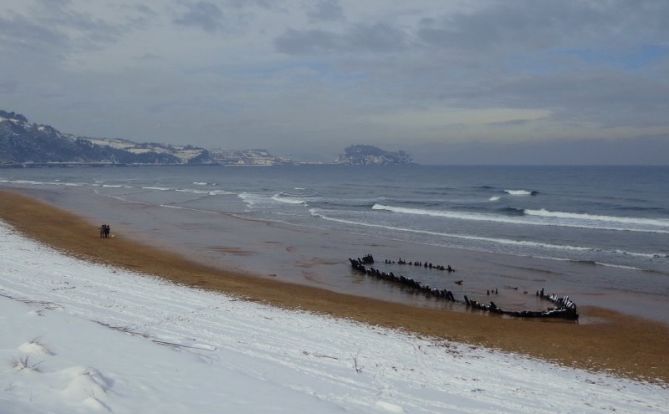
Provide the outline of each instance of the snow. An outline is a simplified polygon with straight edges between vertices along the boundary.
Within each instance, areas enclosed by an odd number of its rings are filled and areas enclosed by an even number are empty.
[[[222,412],[247,413],[297,412],[322,413],[338,412],[369,413],[530,413],[669,412],[669,390],[655,385],[557,366],[549,363],[460,344],[414,337],[408,334],[303,312],[282,310],[226,296],[175,285],[158,279],[74,259],[21,236],[0,222],[0,413],[199,413]]]
[[[137,145],[128,141],[118,139],[96,138],[86,138],[87,140],[96,145],[108,146],[117,149],[126,149],[135,145]]]

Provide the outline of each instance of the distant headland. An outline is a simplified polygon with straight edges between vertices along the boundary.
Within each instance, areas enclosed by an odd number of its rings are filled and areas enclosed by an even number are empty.
[[[227,150],[223,149],[208,149],[191,145],[174,145],[158,143],[140,143],[121,138],[96,138],[63,133],[51,126],[32,122],[22,114],[0,110],[0,167],[49,167],[60,166],[191,165],[260,166],[295,165],[312,165],[317,164],[363,166],[392,165],[406,165],[412,163],[410,155],[403,151],[391,152],[369,145],[353,145],[348,147],[332,162],[295,161],[287,158],[275,155],[264,149]]]
[[[346,148],[343,154],[338,157],[335,163],[349,165],[359,165],[363,166],[372,165],[405,165],[412,164],[411,157],[406,152],[402,151],[393,152],[385,151],[377,147],[369,145],[353,145]]]

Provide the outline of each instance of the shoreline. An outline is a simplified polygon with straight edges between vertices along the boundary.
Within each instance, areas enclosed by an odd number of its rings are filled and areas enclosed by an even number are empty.
[[[407,294],[405,289],[358,275],[352,271],[346,259],[372,253],[378,260],[404,258],[453,265],[458,271],[453,277],[422,269],[401,269],[395,266],[384,266],[383,270],[397,272],[408,271],[410,276],[438,289],[452,289],[457,297],[486,300],[486,290],[495,289],[495,303],[500,307],[519,310],[544,308],[530,293],[542,289],[571,299],[580,306],[593,306],[660,322],[669,328],[669,280],[663,266],[656,272],[602,266],[576,261],[558,252],[549,256],[509,252],[450,243],[446,240],[415,239],[411,234],[371,231],[363,227],[334,224],[315,216],[303,206],[294,207],[273,199],[264,189],[254,187],[245,174],[217,177],[221,172],[202,172],[182,180],[180,171],[172,170],[164,178],[172,184],[160,185],[160,179],[148,170],[131,174],[94,174],[81,170],[56,177],[49,174],[18,174],[25,180],[0,186],[17,191],[80,216],[92,223],[111,222],[116,231],[133,240],[165,250],[177,252],[193,261],[228,270],[235,270],[298,284],[319,287],[336,292],[419,306],[465,310],[450,304],[420,295]],[[593,246],[608,243],[609,234],[601,234],[602,241],[593,241]],[[274,180],[273,174],[262,173],[258,178]],[[201,184],[219,189],[209,194]],[[300,182],[304,186],[318,188],[318,183]],[[281,179],[271,185],[282,189]],[[465,281],[464,285],[455,285],[456,279]],[[588,323],[588,318],[581,318],[579,323]],[[619,260],[627,261],[622,252]],[[246,188],[256,192],[244,193]]]
[[[99,240],[96,226],[71,213],[14,192],[0,191],[0,218],[23,234],[79,258],[157,276],[176,283],[223,293],[288,309],[298,309],[411,332],[419,336],[427,336],[512,352],[580,368],[597,371],[609,371],[625,377],[669,383],[669,362],[665,361],[664,354],[669,347],[669,329],[663,324],[595,307],[582,307],[580,311],[583,315],[601,322],[582,325],[570,323],[509,319],[496,316],[426,308],[334,292],[319,288],[270,279],[239,271],[229,271],[195,262],[172,252],[154,248],[119,235],[113,239]]]

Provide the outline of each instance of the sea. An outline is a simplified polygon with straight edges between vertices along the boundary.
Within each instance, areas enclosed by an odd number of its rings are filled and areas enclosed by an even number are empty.
[[[251,222],[266,222],[299,229],[302,233],[355,235],[340,243],[350,248],[351,240],[374,240],[377,245],[410,246],[408,255],[423,251],[436,252],[443,248],[475,257],[477,253],[509,258],[535,259],[545,263],[570,263],[576,266],[558,270],[573,279],[587,279],[589,272],[596,267],[599,283],[605,284],[611,271],[611,284],[633,291],[638,279],[651,278],[655,281],[641,290],[645,294],[660,294],[663,302],[669,295],[669,167],[633,166],[416,166],[358,167],[352,166],[312,165],[264,167],[177,166],[81,168],[29,168],[0,170],[0,186],[92,196],[123,204],[149,207],[157,214],[169,211],[170,221],[198,221],[203,235],[214,221],[231,216]],[[361,243],[360,254],[373,251],[374,243]],[[198,227],[180,227],[181,234]],[[554,264],[538,266],[553,272]],[[198,230],[193,230],[190,239],[197,239]],[[337,249],[337,245],[330,244],[322,249]],[[77,203],[64,204],[76,210]],[[390,255],[401,256],[402,252],[393,251]]]

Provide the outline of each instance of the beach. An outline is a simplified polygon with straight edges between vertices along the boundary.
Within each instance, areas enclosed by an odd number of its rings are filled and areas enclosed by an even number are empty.
[[[656,0],[581,2],[477,0],[412,2],[335,0],[112,2],[7,0],[0,3],[0,46],[3,55],[0,118],[0,414],[273,413],[497,414],[502,413],[669,413],[669,99],[669,3]]]
[[[592,413],[619,411],[630,413],[667,412],[667,388],[661,384],[622,378],[606,372],[595,373],[496,350],[424,336],[302,310],[290,310],[249,301],[228,294],[179,285],[157,277],[75,258],[25,237],[6,224],[0,222],[0,359],[7,363],[0,371],[0,412],[11,414],[116,412],[121,413],[172,413],[215,412],[223,408],[240,413],[274,412],[431,413],[551,413],[557,411]]]
[[[669,268],[667,204],[669,197],[661,184],[669,170],[658,168],[618,168],[446,167],[419,166],[386,168],[319,166],[248,168],[162,166],[133,168],[8,169],[0,171],[0,185],[18,190],[98,224],[109,223],[117,233],[151,246],[176,252],[198,263],[341,293],[430,308],[466,311],[465,307],[415,294],[400,287],[353,272],[347,260],[373,253],[381,270],[404,275],[434,288],[451,290],[461,303],[465,296],[487,304],[490,299],[505,310],[543,310],[547,304],[533,295],[538,290],[569,297],[579,306],[592,306],[669,324]],[[401,259],[454,266],[455,274],[412,266],[385,265],[384,261]],[[578,323],[590,323],[588,316],[583,314]]]
[[[179,284],[201,288],[287,309],[298,309],[353,320],[371,325],[402,330],[426,337],[439,338],[535,357],[569,366],[615,373],[622,376],[664,382],[669,381],[669,364],[663,356],[669,345],[669,328],[663,323],[591,306],[580,307],[581,316],[591,322],[581,324],[512,319],[426,306],[416,306],[380,299],[342,293],[247,272],[233,271],[187,258],[175,252],[154,247],[126,236],[121,232],[113,231],[115,238],[99,240],[97,224],[38,200],[10,191],[2,191],[0,198],[0,218],[23,234],[76,257],[160,277]]]

